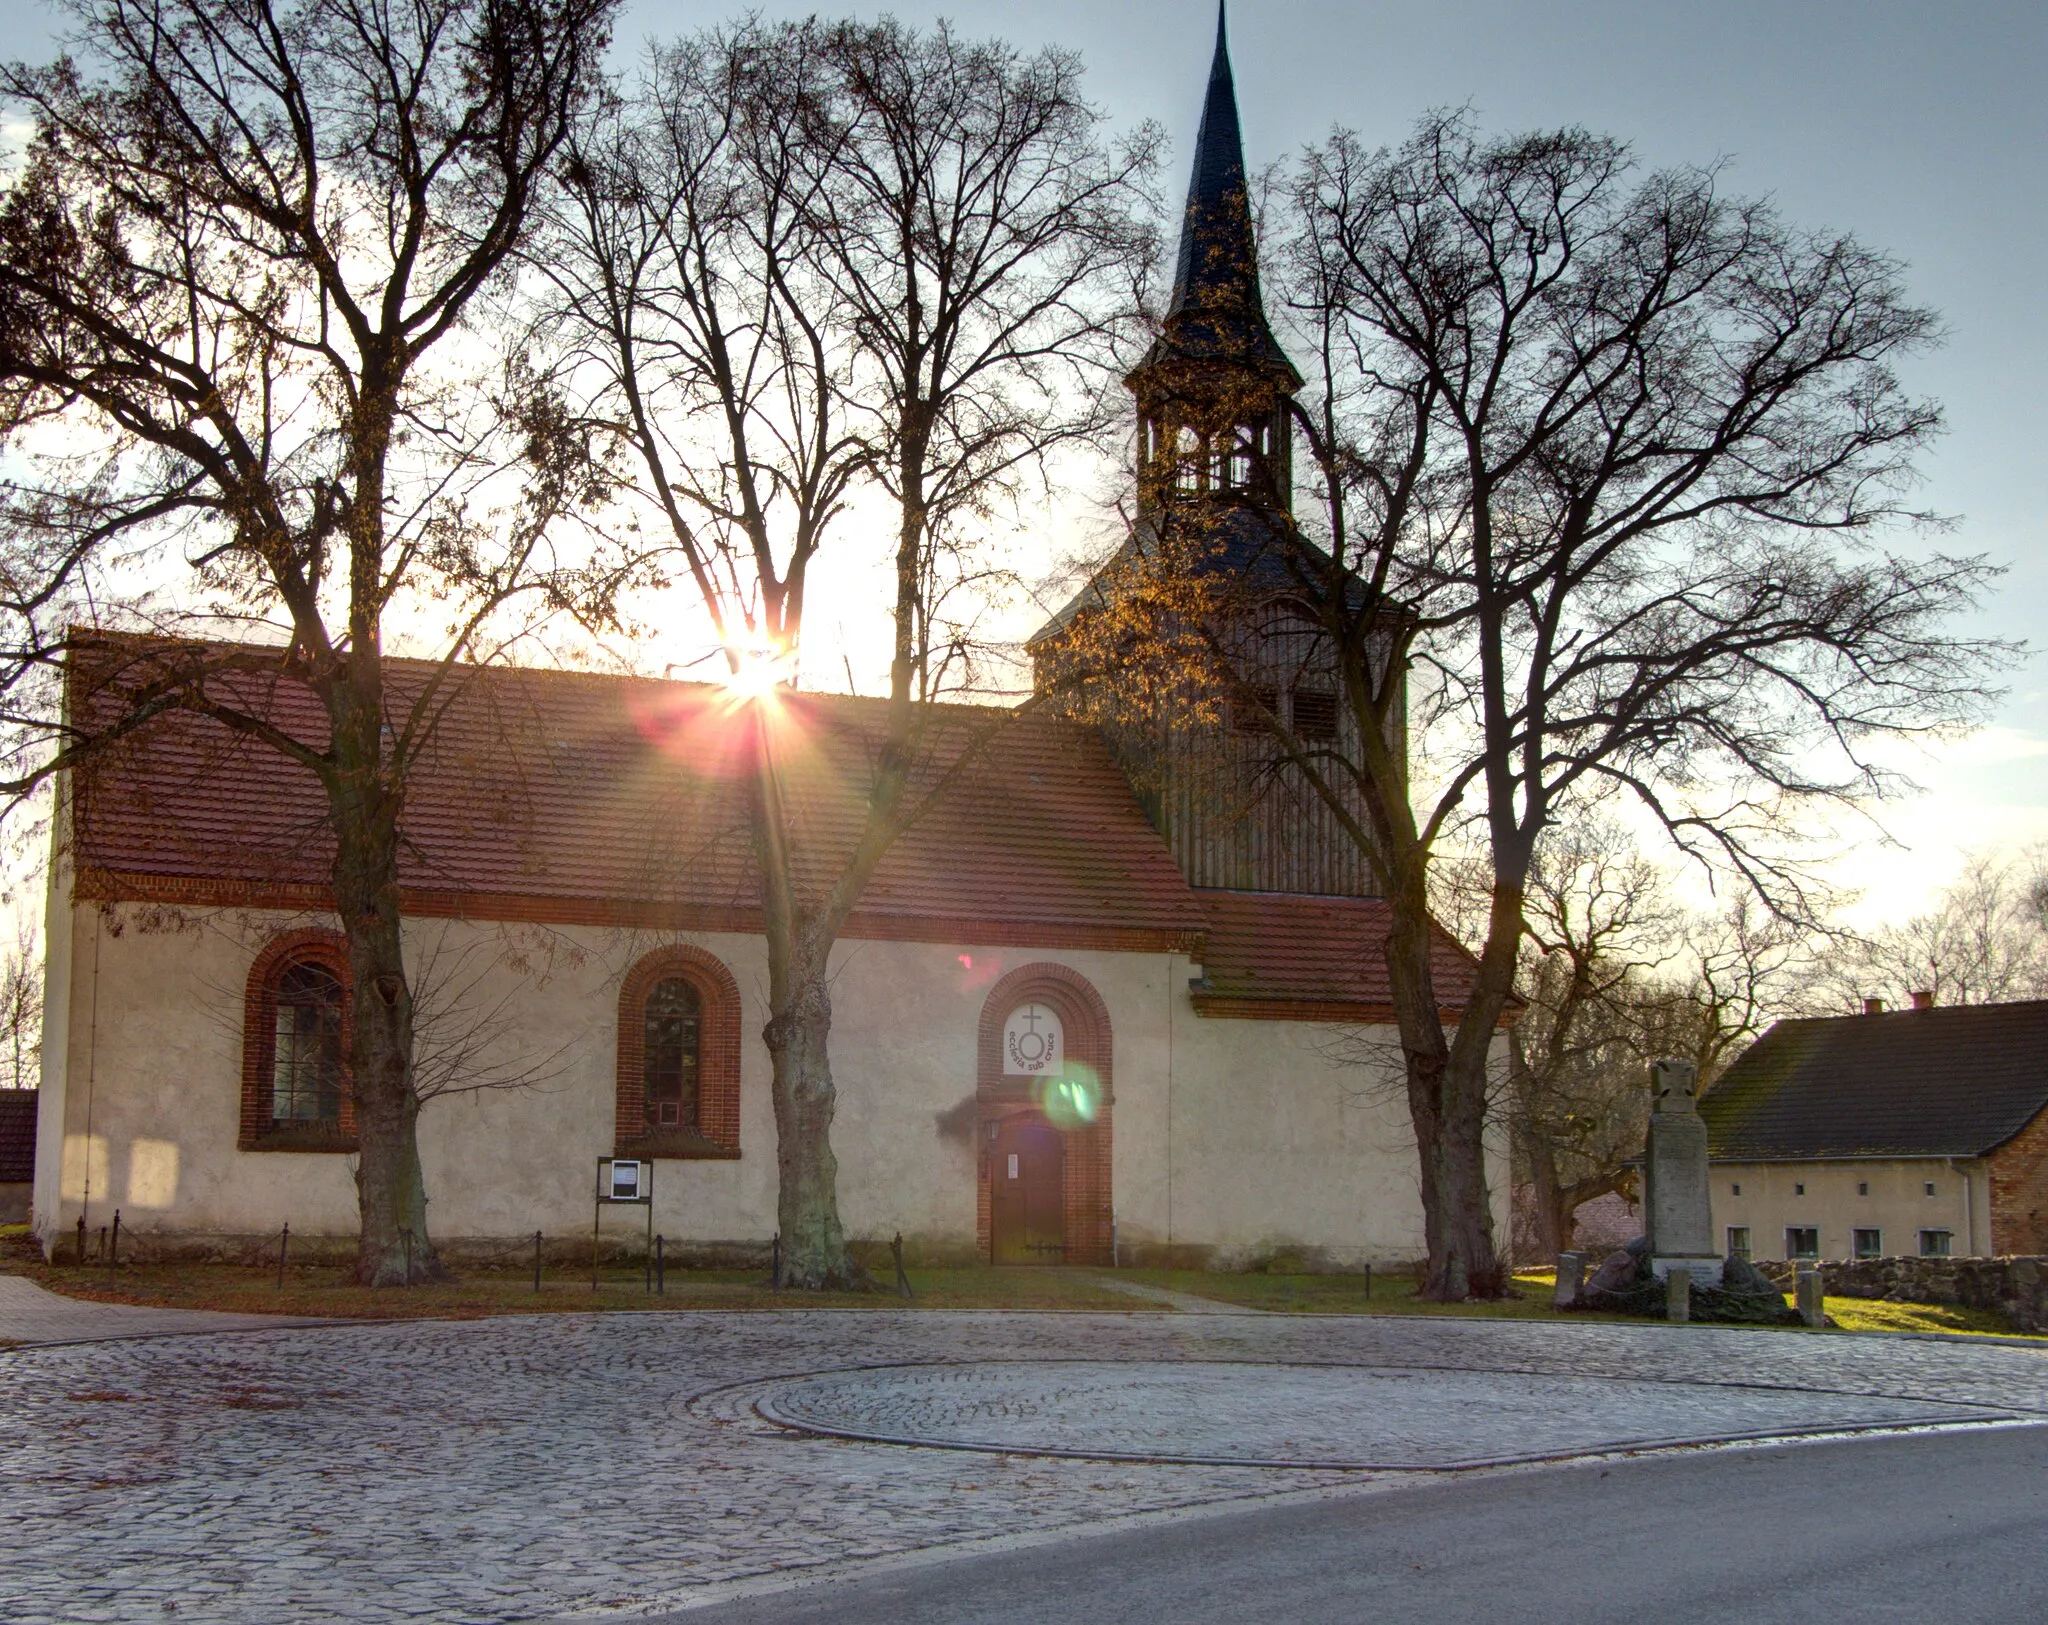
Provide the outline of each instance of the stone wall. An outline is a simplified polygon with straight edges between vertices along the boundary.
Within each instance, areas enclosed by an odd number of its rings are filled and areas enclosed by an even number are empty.
[[[2003,1312],[2019,1332],[2048,1333],[2048,1258],[2033,1256],[1985,1258],[1938,1258],[1898,1257],[1826,1263],[1821,1266],[1827,1292],[1835,1296],[1947,1305]],[[1784,1289],[1790,1291],[1798,1265],[1760,1260],[1756,1267]]]

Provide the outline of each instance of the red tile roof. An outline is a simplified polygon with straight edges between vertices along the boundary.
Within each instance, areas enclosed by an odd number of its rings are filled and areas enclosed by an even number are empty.
[[[527,669],[470,670],[411,783],[400,872],[410,910],[579,917],[591,903],[649,920],[751,928],[758,919],[758,876],[746,820],[749,714],[732,710],[715,686]],[[933,802],[884,860],[861,900],[858,934],[1153,948],[1198,940],[1203,916],[1095,731],[1041,716],[1008,721],[987,708],[944,707],[914,783]],[[170,714],[79,785],[78,867],[135,882],[230,882],[262,893],[323,887],[331,858],[323,792],[311,772],[198,716]],[[777,707],[770,736],[812,887],[828,885],[859,832],[884,701],[794,694]],[[325,723],[313,694],[291,682],[236,678],[228,686],[302,740],[325,743]],[[427,668],[394,660],[391,688],[416,691]],[[191,886],[158,885],[156,895],[199,897]]]
[[[1332,1020],[1391,1020],[1392,991],[1382,951],[1392,914],[1383,899],[1205,890],[1196,893],[1208,923],[1204,989],[1196,996],[1197,1010],[1214,1015],[1304,1014],[1310,1007]],[[1432,940],[1432,965],[1440,1003],[1447,1008],[1459,1007],[1469,994],[1475,967],[1467,952],[1439,927]]]
[[[746,819],[751,718],[714,686],[525,668],[468,668],[409,787],[400,870],[407,913],[749,931],[760,927],[758,873]],[[1058,719],[943,706],[915,780],[930,806],[881,863],[844,934],[945,942],[1190,951],[1204,967],[1210,987],[1195,1002],[1205,1014],[1348,1020],[1388,1020],[1389,994],[1380,948],[1389,916],[1379,900],[1191,890],[1095,729]],[[200,716],[173,711],[77,780],[74,842],[80,895],[322,908],[332,851],[323,791],[312,773]],[[857,835],[886,711],[884,701],[797,693],[779,703],[770,736],[812,886],[828,885]],[[258,669],[215,683],[304,742],[325,745],[325,718],[305,686]],[[1437,988],[1447,1007],[1467,996],[1472,962],[1440,933]],[[395,659],[388,668],[395,715],[418,693],[431,667]]]

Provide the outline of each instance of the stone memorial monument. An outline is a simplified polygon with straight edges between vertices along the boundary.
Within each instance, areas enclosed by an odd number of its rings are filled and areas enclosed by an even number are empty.
[[[1650,1082],[1652,1098],[1646,1149],[1644,1207],[1650,1268],[1660,1281],[1674,1269],[1687,1270],[1691,1289],[1720,1286],[1724,1261],[1715,1244],[1711,1219],[1706,1126],[1697,1110],[1694,1064],[1679,1060],[1662,1060],[1652,1064]]]

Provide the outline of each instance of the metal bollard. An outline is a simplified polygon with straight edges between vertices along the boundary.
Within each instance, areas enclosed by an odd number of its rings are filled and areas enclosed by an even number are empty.
[[[772,1247],[771,1288],[779,1291],[783,1283],[782,1250],[781,1238],[778,1231],[773,1240]]]
[[[655,1240],[655,1271],[656,1291],[658,1295],[665,1295],[665,1260],[664,1253],[665,1237],[658,1233]]]
[[[287,1221],[282,1227],[277,1277],[277,1290],[281,1292],[284,1288],[289,1244],[289,1225]]]
[[[85,1216],[82,1212],[77,1222],[77,1233],[75,1261],[79,1267],[83,1267],[86,1260],[85,1250],[87,1225]]]
[[[117,1265],[118,1245],[120,1233],[121,1219],[120,1210],[116,1209],[113,1216],[110,1245],[108,1256],[108,1265],[111,1269]]]
[[[903,1239],[899,1231],[892,1240],[892,1253],[894,1261],[898,1295],[906,1300],[914,1297],[906,1273],[903,1258]]]
[[[542,1289],[542,1246],[543,1234],[541,1230],[537,1229],[534,1236],[534,1291],[538,1294]]]

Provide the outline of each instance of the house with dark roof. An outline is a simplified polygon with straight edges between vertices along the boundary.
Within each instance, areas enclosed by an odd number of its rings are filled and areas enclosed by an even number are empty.
[[[1144,744],[1042,710],[995,725],[989,711],[955,706],[926,714],[930,806],[883,860],[843,930],[831,969],[841,1215],[855,1236],[902,1235],[919,1253],[1021,1263],[1203,1257],[1227,1263],[1285,1249],[1343,1264],[1412,1259],[1425,1251],[1412,1134],[1402,1105],[1383,946],[1388,916],[1359,853],[1309,795],[1291,793],[1244,732],[1217,722],[1204,785],[1134,773]],[[759,715],[804,858],[837,859],[857,836],[885,701],[784,691],[756,714],[713,685],[481,666],[458,671],[406,795],[400,905],[420,1015],[421,1153],[437,1242],[589,1235],[599,1158],[653,1162],[654,1228],[675,1244],[764,1248],[776,1225],[776,1146],[766,1043],[768,963],[747,804]],[[333,904],[324,795],[309,771],[196,712],[169,710],[63,786],[50,916],[43,1125],[35,1208],[45,1242],[118,1212],[133,1251],[354,1234],[354,1128],[343,1044],[353,987]],[[1234,88],[1219,32],[1167,322],[1133,378],[1143,468],[1191,434],[1200,465],[1171,501],[1226,507],[1263,535],[1288,525],[1286,396],[1301,385],[1260,309]],[[223,663],[224,698],[301,739],[322,737],[319,703],[270,653],[244,648]],[[1471,960],[1446,936],[1435,955],[1438,994],[1453,1012],[1470,986]],[[1338,727],[1334,689],[1303,672],[1284,703]],[[434,674],[393,659],[385,682],[401,704]]]
[[[1699,1100],[1708,1129],[1714,1215],[1728,1249],[1765,1259],[2048,1254],[2048,1000],[1780,1021],[1734,1063]]]

